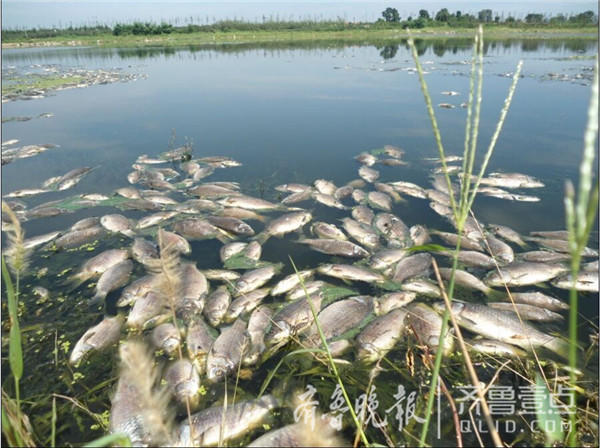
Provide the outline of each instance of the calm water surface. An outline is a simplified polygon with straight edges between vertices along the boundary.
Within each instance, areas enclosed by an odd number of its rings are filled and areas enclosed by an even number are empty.
[[[333,44],[321,47],[253,47],[116,49],[70,48],[11,50],[3,51],[3,70],[11,67],[26,73],[36,64],[57,65],[63,68],[117,68],[133,73],[146,73],[148,79],[58,92],[43,99],[2,104],[3,116],[35,116],[50,111],[55,117],[2,124],[2,141],[20,139],[19,145],[51,143],[61,145],[33,158],[18,160],[2,168],[2,193],[38,186],[44,180],[83,165],[96,168],[73,189],[23,199],[30,206],[82,193],[109,193],[128,184],[126,178],[138,154],[154,156],[167,149],[173,129],[179,146],[186,140],[193,142],[194,156],[227,155],[243,163],[242,167],[218,171],[208,179],[240,181],[245,192],[272,200],[279,199],[273,187],[284,182],[310,183],[321,177],[341,185],[357,177],[358,164],[352,158],[360,152],[392,144],[405,149],[409,167],[379,167],[382,181],[407,180],[427,187],[431,166],[424,158],[438,156],[417,77],[407,69],[414,66],[406,46],[338,46]],[[490,42],[485,57],[482,113],[479,140],[481,153],[487,146],[512,78],[504,76],[513,72],[519,60],[524,60],[523,75],[488,170],[531,174],[544,182],[547,187],[531,191],[542,199],[537,203],[519,203],[490,198],[477,199],[473,210],[481,221],[509,225],[519,232],[564,229],[563,188],[565,179],[577,180],[590,88],[585,78],[576,82],[547,80],[547,74],[589,74],[597,48],[596,42]],[[422,58],[433,103],[450,102],[456,109],[435,109],[447,153],[462,154],[466,110],[458,106],[468,99],[470,46],[461,41],[421,43]],[[285,272],[289,272],[288,252],[298,259],[301,266],[311,266],[328,259],[291,243],[295,236],[268,242],[264,259],[286,263]],[[394,212],[409,225],[420,223],[433,228],[449,228],[423,201],[412,199],[394,206]],[[68,215],[25,222],[28,237],[66,227],[82,217],[107,213],[112,209],[84,209]],[[200,268],[217,265],[219,242],[195,242],[193,255]],[[597,300],[587,296],[580,307],[587,318],[597,320]],[[334,221],[344,215],[314,204],[315,219]],[[63,440],[90,440],[80,428],[61,433]],[[60,254],[55,260],[68,266],[77,255]],[[70,336],[73,345],[84,330],[78,328]],[[104,411],[105,395],[96,402],[98,412]],[[440,93],[451,89],[461,94],[450,98]],[[38,322],[58,320],[59,316],[44,316]],[[139,212],[123,212],[130,217],[140,217]],[[566,291],[552,291],[565,299]],[[63,310],[62,318],[74,316]],[[41,392],[51,386],[39,384]]]

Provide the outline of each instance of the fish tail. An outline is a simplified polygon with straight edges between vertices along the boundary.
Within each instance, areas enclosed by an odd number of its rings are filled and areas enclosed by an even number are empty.
[[[568,342],[564,340],[559,337],[555,337],[548,344],[543,345],[548,349],[562,357],[562,358],[566,359],[568,358],[569,346]]]
[[[92,277],[82,272],[81,273],[75,274],[69,277],[66,281],[64,286],[67,288],[67,292],[70,293],[76,289],[82,284]]]

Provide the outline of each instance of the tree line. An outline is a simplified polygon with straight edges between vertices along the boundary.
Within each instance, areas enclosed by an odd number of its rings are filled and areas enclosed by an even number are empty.
[[[349,22],[341,19],[324,21],[316,20],[290,21],[272,20],[253,22],[234,20],[223,20],[212,24],[175,26],[167,23],[136,22],[125,24],[117,24],[112,27],[105,25],[75,27],[71,26],[65,29],[56,29],[2,30],[2,39],[8,41],[31,38],[46,38],[58,36],[90,36],[112,34],[116,36],[127,35],[155,35],[175,33],[251,31],[341,31],[370,29],[444,27],[457,27],[468,28],[483,24],[491,26],[498,25],[513,27],[570,27],[593,26],[598,24],[598,17],[592,10],[568,15],[560,14],[553,16],[538,13],[530,13],[521,18],[496,14],[490,9],[483,9],[475,15],[459,11],[451,12],[445,7],[433,14],[422,8],[416,17],[401,18],[397,9],[389,7],[382,12],[382,17],[374,22]]]
[[[539,13],[529,13],[523,18],[516,18],[510,15],[507,16],[496,14],[490,9],[480,10],[477,15],[462,12],[458,10],[452,14],[447,8],[443,8],[434,14],[430,14],[427,10],[421,9],[416,17],[408,17],[403,21],[397,9],[389,7],[382,12],[382,18],[377,21],[380,23],[397,24],[405,28],[423,28],[429,26],[471,27],[481,24],[499,24],[511,26],[536,25],[563,26],[582,26],[598,24],[598,16],[591,10],[576,14],[568,15],[560,14],[553,16],[546,15]]]

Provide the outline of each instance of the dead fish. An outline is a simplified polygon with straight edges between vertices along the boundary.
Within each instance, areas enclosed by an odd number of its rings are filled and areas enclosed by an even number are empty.
[[[251,236],[255,234],[254,229],[246,223],[238,218],[218,216],[210,216],[205,219],[212,224],[220,228],[235,234],[238,235]]]
[[[376,303],[375,310],[377,315],[380,316],[384,315],[395,309],[404,307],[406,305],[414,301],[417,295],[418,294],[411,292],[401,291],[386,294],[375,299]]]
[[[291,183],[292,184],[287,184],[279,185],[275,187],[275,190],[282,192],[289,192],[296,193],[310,190],[313,188],[311,186],[303,184],[299,184]]]
[[[159,276],[153,275],[147,275],[136,280],[124,288],[119,299],[116,302],[117,307],[124,307],[132,304],[139,298],[144,296],[158,286],[160,280]]]
[[[164,247],[169,248],[175,251],[186,255],[191,253],[191,247],[188,241],[184,238],[176,233],[167,231],[161,228],[158,233],[159,237],[159,240],[162,240]]]
[[[407,250],[402,248],[393,248],[391,249],[384,249],[377,252],[372,256],[369,262],[369,266],[373,269],[379,270],[384,269],[406,257],[409,254]]]
[[[386,158],[379,161],[384,165],[389,166],[404,166],[408,165],[408,162],[407,162],[393,158]]]
[[[126,285],[133,269],[133,262],[130,260],[124,260],[112,266],[102,274],[96,285],[96,291],[94,297],[90,300],[90,304],[94,304],[98,303],[105,298],[108,293]]]
[[[427,276],[429,273],[433,258],[429,253],[421,253],[413,255],[401,259],[396,265],[392,279],[394,282],[401,283],[405,280],[415,277]]]
[[[78,284],[83,282],[97,275],[102,274],[115,265],[129,259],[129,254],[127,250],[117,249],[109,249],[93,257],[85,262],[77,274],[73,275],[70,279]]]
[[[224,230],[219,228],[200,218],[190,218],[192,219],[187,219],[177,222],[173,227],[174,230],[185,237],[199,240],[215,238],[222,242],[225,242],[231,239],[230,234]]]
[[[528,351],[535,347],[541,346],[565,357],[568,347],[565,341],[559,338],[542,333],[532,326],[519,320],[514,314],[494,309],[487,306],[473,303],[464,303],[452,302],[452,311],[459,325],[473,332],[489,338],[516,345]],[[443,303],[436,303],[435,308],[441,312],[446,309]]]
[[[117,315],[113,317],[105,317],[102,321],[85,332],[75,345],[68,360],[70,364],[76,366],[93,351],[101,351],[108,348],[119,341],[120,333],[125,318],[121,315]]]
[[[128,315],[126,323],[127,327],[137,329],[143,329],[155,326],[171,318],[172,314],[166,307],[166,299],[161,295],[152,290],[143,296],[136,299]]]
[[[24,249],[32,249],[40,245],[51,241],[55,239],[62,232],[54,231],[56,232],[51,232],[41,235],[36,236],[31,238],[25,239],[22,244]],[[6,250],[5,253],[10,251]]]
[[[380,174],[378,171],[363,165],[359,168],[358,172],[359,176],[367,182],[372,183],[379,178]]]
[[[543,251],[535,251],[523,252],[518,254],[518,258],[523,261],[533,262],[550,263],[560,262],[567,261],[571,258],[569,254],[561,253],[547,251],[541,250]]]
[[[14,191],[7,194],[2,197],[8,198],[23,197],[35,195],[47,192],[51,190],[37,188],[34,188],[30,189],[23,189]]]
[[[177,403],[181,405],[186,405],[186,402],[189,403],[192,409],[196,407],[199,401],[200,379],[199,374],[194,365],[190,360],[184,358],[175,361],[168,365],[165,371],[163,378]]]
[[[271,236],[281,237],[286,234],[300,229],[312,219],[312,215],[310,212],[302,211],[300,212],[294,212],[287,214],[285,214],[269,222],[265,227],[264,231],[257,236],[257,241],[264,243]]]
[[[564,320],[563,316],[547,309],[526,304],[518,303],[494,302],[489,302],[487,306],[504,311],[511,312],[521,317],[520,319],[544,322],[548,322]]]
[[[323,296],[319,293],[315,293],[295,301],[283,307],[274,314],[272,318],[272,324],[270,329],[265,336],[265,345],[268,347],[280,346],[288,342],[294,336],[307,329],[314,322],[314,317],[311,308],[311,303],[315,313],[319,313]]]
[[[260,426],[271,410],[279,406],[277,400],[271,395],[265,395],[259,399],[239,402],[229,406],[225,412],[222,405],[216,406],[205,409],[191,416],[192,426],[191,430],[187,418],[182,422],[177,431],[176,446],[215,446],[221,441],[225,443],[241,436]]]
[[[412,303],[406,307],[408,312],[406,315],[404,325],[412,330],[419,343],[429,347],[434,352],[438,350],[440,336],[442,329],[442,318],[437,314],[435,310],[423,303]],[[453,332],[448,325],[443,341],[444,354],[449,354],[454,345],[454,339]]]
[[[296,241],[301,244],[307,244],[313,249],[319,252],[331,255],[335,255],[356,258],[363,258],[369,256],[369,252],[357,245],[348,241],[343,241],[332,239],[305,239],[307,238]]]
[[[214,342],[215,338],[213,332],[206,323],[200,316],[198,316],[191,321],[188,327],[186,337],[186,346],[188,355],[201,375],[205,373],[206,363],[206,358]]]
[[[228,207],[237,207],[250,210],[274,210],[282,208],[280,205],[264,200],[256,198],[249,196],[240,195],[238,196],[231,196],[218,200],[219,204]]]
[[[152,343],[156,349],[163,350],[169,356],[173,354],[177,350],[181,343],[181,336],[178,329],[173,323],[168,322],[159,325],[152,330],[151,337]]]
[[[227,282],[231,282],[237,280],[240,276],[240,274],[234,271],[221,269],[210,269],[202,271],[208,280],[215,280]]]
[[[234,286],[235,296],[239,296],[248,293],[253,290],[259,288],[265,284],[275,275],[280,271],[280,266],[272,265],[245,272],[237,281]]]
[[[470,251],[460,250],[457,257],[458,261],[468,266],[476,267],[481,268],[491,268],[496,266],[493,259],[487,255],[476,251]],[[444,256],[452,257],[455,255],[450,252],[438,252]],[[496,284],[491,286],[497,286]]]
[[[246,247],[248,243],[238,242],[234,242],[224,245],[220,250],[220,258],[222,262],[224,262],[236,255],[241,253]]]
[[[493,224],[489,224],[488,228],[498,236],[510,242],[517,244],[522,247],[526,247],[527,245],[519,233],[507,226]]]
[[[232,326],[223,329],[221,333],[215,341],[207,357],[207,378],[209,382],[214,383],[222,379],[229,374],[235,371],[242,359],[243,354],[247,346],[248,340],[246,329],[246,323],[242,320],[238,318]]]
[[[478,290],[482,292],[487,295],[491,293],[492,289],[475,276],[464,270],[456,269],[454,277],[455,283],[457,285],[465,288]],[[452,269],[448,268],[439,268],[440,276],[445,280],[450,281],[452,273]]]
[[[273,312],[267,305],[261,305],[253,311],[249,318],[247,331],[250,339],[250,348],[245,356],[244,356],[242,364],[246,366],[254,365],[258,362],[260,357],[266,348],[264,340],[265,334],[270,325],[271,319]]]
[[[558,299],[537,291],[533,292],[511,292],[512,300],[516,303],[521,303],[554,311],[560,311],[569,309],[569,305]],[[511,298],[507,295],[506,297],[498,297],[507,302],[511,302]]]
[[[311,270],[305,270],[290,274],[278,282],[272,289],[270,293],[273,296],[284,294],[295,288],[299,285],[301,280],[305,281],[311,278],[314,274],[314,270],[310,269]]]
[[[134,188],[130,187],[123,187],[125,188],[120,188],[116,190],[115,189],[115,193],[123,197],[131,199],[141,199],[141,196],[138,190]]]
[[[367,199],[370,205],[376,208],[386,211],[391,211],[392,207],[392,199],[386,194],[379,191],[372,191],[367,194]]]
[[[358,162],[365,165],[370,167],[370,166],[374,165],[377,161],[377,157],[369,153],[364,152],[354,157]]]
[[[366,326],[356,338],[357,354],[357,360],[367,363],[373,363],[380,359],[393,349],[400,338],[404,329],[404,320],[407,314],[406,309],[396,309],[391,311],[387,314],[379,317]]]
[[[415,246],[420,246],[429,243],[431,240],[429,232],[424,226],[417,224],[409,228],[409,232],[410,238]]]
[[[221,216],[241,219],[256,220],[261,222],[265,222],[265,217],[251,210],[235,207],[226,207],[219,210],[215,209],[216,213]],[[212,203],[214,204],[216,208],[216,204]]]
[[[498,260],[500,264],[508,264],[513,262],[515,255],[512,249],[509,245],[498,239],[490,235],[488,235],[485,240],[487,242],[487,246],[486,246],[488,253]]]
[[[313,194],[312,190],[306,190],[294,193],[293,193],[286,197],[281,200],[281,203],[287,205],[305,201],[311,199]]]
[[[384,282],[385,278],[380,274],[365,268],[351,265],[333,264],[325,264],[318,267],[317,270],[320,274],[351,281],[361,281],[369,283],[374,282]]]
[[[334,239],[342,241],[348,240],[347,239],[346,235],[337,227],[335,225],[319,221],[313,223],[310,229],[313,234],[320,238],[325,239]]]
[[[352,198],[357,204],[361,204],[367,201],[367,195],[364,191],[357,188],[352,193]]]
[[[554,264],[544,263],[516,262],[500,268],[500,272],[494,270],[489,272],[484,279],[484,282],[490,286],[502,286],[506,283],[507,286],[526,286],[544,282],[552,279],[562,273],[568,270],[565,266]]]
[[[364,205],[359,205],[352,208],[352,217],[358,222],[365,225],[370,226],[372,223],[375,216],[374,212],[368,207]]]
[[[489,339],[479,339],[473,341],[467,345],[470,349],[479,353],[495,356],[506,356],[518,358],[523,358],[526,356],[526,352],[512,345]]]
[[[344,230],[356,241],[360,244],[370,249],[376,249],[379,245],[379,236],[370,228],[365,226],[354,220],[350,218],[344,218],[340,221],[342,221]]]
[[[326,341],[333,339],[358,326],[368,315],[374,311],[374,302],[373,297],[367,296],[355,296],[349,298],[337,301],[321,310],[317,317],[324,336]],[[306,344],[309,346],[320,346],[322,343],[320,335],[314,322],[306,332]]]
[[[429,280],[425,279],[420,279],[416,278],[405,282],[401,285],[401,289],[404,291],[412,292],[429,297],[437,298],[441,298],[442,296],[440,288],[434,283]]]
[[[223,319],[227,323],[231,322],[242,315],[250,312],[260,304],[265,297],[269,295],[270,288],[260,288],[239,296],[232,301]]]
[[[322,288],[328,284],[322,281],[310,281],[303,284],[305,286],[299,285],[290,291],[286,296],[286,301],[293,301],[306,296],[307,294],[310,296],[321,291]]]
[[[226,197],[239,195],[240,193],[234,190],[224,187],[212,184],[203,184],[189,189],[187,192],[191,194],[200,198],[209,199],[213,199]]]
[[[337,186],[332,182],[324,179],[317,179],[314,183],[314,187],[321,193],[327,195],[334,195],[335,191],[337,190]]]
[[[384,145],[384,153],[391,157],[397,158],[401,158],[404,154],[406,152],[402,149],[396,146],[390,145]]]
[[[149,215],[142,218],[137,222],[136,228],[140,229],[144,229],[158,224],[168,220],[178,215],[178,212],[172,211],[166,211],[164,212],[160,212]]]
[[[71,231],[60,236],[53,243],[57,249],[68,249],[80,246],[90,242],[104,235],[105,233],[105,229],[98,226],[94,226],[81,230]]]
[[[142,238],[135,238],[133,244],[131,248],[132,257],[137,261],[142,264],[147,264],[149,261],[158,259],[158,249],[156,245],[152,242]]]
[[[351,195],[354,189],[355,188],[349,185],[345,185],[336,189],[333,195],[335,199],[340,200],[345,198]]]
[[[460,95],[460,93],[455,91],[442,91],[444,92],[440,92],[444,95],[453,96]]]
[[[348,208],[333,196],[324,194],[318,192],[314,192],[312,196],[316,201],[328,207],[334,208],[342,210],[346,210]]]
[[[560,252],[566,253],[570,253],[569,243],[565,240],[544,238],[532,237],[528,237],[527,240],[537,242],[541,246]],[[597,250],[586,247],[583,248],[582,256],[587,257],[598,257],[598,252]]]
[[[402,181],[396,181],[394,182],[388,182],[388,184],[392,186],[395,190],[401,193],[414,197],[422,199],[427,199],[427,194],[423,188],[413,183]]]
[[[388,245],[391,247],[406,247],[410,242],[410,235],[408,226],[398,217],[389,213],[378,213],[375,218],[373,224],[376,229],[383,234],[388,241]]]
[[[454,105],[447,103],[440,103],[439,102],[438,107],[442,108],[451,109],[455,108],[455,105]]]
[[[592,292],[599,292],[599,280],[597,271],[580,271],[576,277],[574,286],[577,291]],[[573,279],[571,274],[569,274],[552,280],[552,285],[561,289],[571,289],[573,286]]]
[[[218,326],[222,321],[229,307],[231,300],[231,296],[225,286],[220,286],[212,293],[207,297],[203,312],[209,323],[214,327]]]
[[[114,232],[123,234],[132,238],[135,234],[132,229],[134,227],[132,222],[124,216],[119,214],[111,214],[100,217],[100,222],[103,227],[110,232]]]

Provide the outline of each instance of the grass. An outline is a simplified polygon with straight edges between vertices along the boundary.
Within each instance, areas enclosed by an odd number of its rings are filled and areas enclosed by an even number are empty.
[[[183,34],[177,33],[158,35],[125,35],[115,36],[110,33],[87,36],[60,34],[52,37],[34,38],[3,39],[2,47],[7,48],[27,46],[81,46],[126,47],[202,45],[311,41],[319,40],[324,41],[343,40],[349,43],[373,40],[394,41],[409,38],[408,31],[401,29],[360,28],[330,31],[281,30],[236,31],[196,32]],[[597,40],[598,27],[592,26],[576,28],[529,27],[515,28],[503,26],[493,26],[486,29],[487,39],[517,38],[522,39],[538,38],[551,39],[557,38],[561,39],[570,38]],[[471,37],[473,32],[472,28],[431,27],[413,31],[413,35],[426,39],[449,37]]]
[[[480,26],[475,36],[470,83],[470,89],[468,105],[462,168],[463,171],[459,202],[455,198],[447,167],[445,153],[431,99],[413,39],[408,40],[418,72],[420,84],[425,100],[449,193],[454,220],[458,236],[456,247],[453,253],[452,272],[447,293],[444,297],[447,308],[444,314],[438,347],[443,347],[449,318],[451,317],[460,342],[466,364],[477,393],[492,438],[496,446],[503,446],[495,427],[477,376],[473,368],[456,322],[451,313],[450,305],[454,291],[454,278],[458,262],[458,257],[464,225],[468,217],[480,183],[492,154],[514,94],[521,70],[522,61],[517,67],[495,130],[476,178],[475,184],[471,190],[471,176],[473,172],[476,152],[482,96],[483,72],[483,30]],[[437,349],[424,422],[421,433],[419,445],[424,447],[428,432],[443,354],[443,350]]]
[[[566,182],[565,204],[566,222],[569,238],[569,246],[571,257],[571,273],[573,280],[573,284],[570,290],[569,339],[569,381],[572,389],[569,413],[570,430],[567,436],[567,445],[572,446],[577,446],[577,435],[576,426],[577,422],[576,411],[577,360],[578,306],[578,296],[575,282],[580,269],[582,253],[587,244],[598,209],[598,182],[593,183],[593,166],[597,148],[596,144],[598,133],[598,61],[596,57],[595,72],[588,114],[588,121],[584,136],[584,145],[582,159],[580,166],[580,179],[577,198],[575,198],[574,188],[570,181]]]

